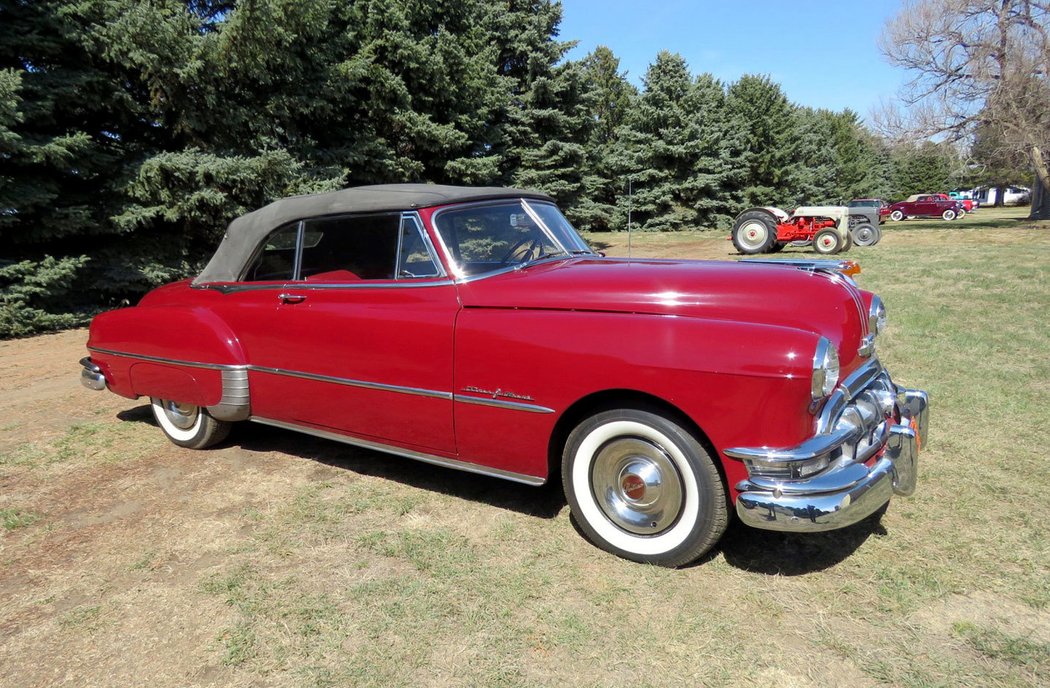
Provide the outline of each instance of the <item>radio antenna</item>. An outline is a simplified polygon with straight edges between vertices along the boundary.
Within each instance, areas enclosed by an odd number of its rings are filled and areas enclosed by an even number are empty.
[[[632,177],[628,176],[628,223],[627,227],[628,235],[628,259],[630,262],[632,251],[632,195],[633,191],[632,182]]]

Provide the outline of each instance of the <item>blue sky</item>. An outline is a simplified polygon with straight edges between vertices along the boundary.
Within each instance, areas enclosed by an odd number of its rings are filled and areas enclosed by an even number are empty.
[[[580,59],[598,45],[605,44],[620,58],[621,71],[628,70],[628,79],[639,86],[647,68],[662,48],[682,54],[693,73],[708,72],[729,83],[746,73],[765,74],[780,84],[789,99],[798,104],[840,110],[849,107],[866,119],[880,100],[892,100],[908,74],[886,63],[875,43],[886,21],[901,9],[901,0],[742,0],[735,2],[704,0],[564,0],[560,39],[580,41],[567,57]]]

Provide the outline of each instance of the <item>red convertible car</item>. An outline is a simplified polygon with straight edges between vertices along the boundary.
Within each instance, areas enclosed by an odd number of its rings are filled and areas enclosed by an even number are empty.
[[[832,530],[857,522],[915,488],[918,452],[927,434],[927,395],[895,384],[876,356],[878,337],[887,324],[880,297],[859,288],[837,261],[713,262],[608,258],[592,251],[546,195],[511,189],[387,184],[284,199],[234,220],[201,275],[153,290],[137,306],[104,313],[93,319],[81,376],[86,387],[150,401],[157,424],[176,445],[200,449],[223,441],[232,423],[249,420],[444,466],[536,485],[559,479],[575,520],[594,544],[629,559],[673,567],[693,562],[718,542],[732,514],[756,528],[802,532]]]
[[[881,212],[888,214],[891,220],[900,221],[906,218],[919,217],[940,217],[946,221],[950,221],[964,217],[966,213],[962,202],[946,198],[942,198],[934,194],[916,194],[911,196],[906,200],[891,205]]]

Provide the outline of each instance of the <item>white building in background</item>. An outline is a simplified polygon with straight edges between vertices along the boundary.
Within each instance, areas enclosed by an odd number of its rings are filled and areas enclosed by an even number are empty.
[[[992,206],[997,204],[1006,205],[1023,205],[1031,202],[1031,191],[1028,187],[1016,186],[1007,186],[1003,187],[978,187],[973,190],[973,199],[979,201],[982,206]]]

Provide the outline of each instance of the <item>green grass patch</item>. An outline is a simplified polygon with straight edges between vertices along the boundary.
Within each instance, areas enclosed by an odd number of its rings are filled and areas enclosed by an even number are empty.
[[[0,509],[0,518],[6,531],[10,531],[31,525],[40,519],[40,515],[34,513],[12,508]]]

